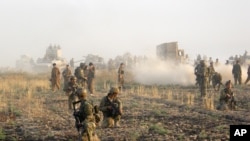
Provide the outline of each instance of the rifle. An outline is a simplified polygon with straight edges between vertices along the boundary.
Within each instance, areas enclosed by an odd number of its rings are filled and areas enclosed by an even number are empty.
[[[81,122],[80,118],[81,120],[81,115],[79,110],[76,110],[75,106],[76,104],[82,102],[80,100],[78,101],[73,102],[73,107],[74,111],[73,115],[75,119],[75,128],[76,126],[78,133],[80,131],[80,127],[82,127]]]
[[[117,103],[113,103],[108,100],[109,102],[109,106],[110,106],[113,108],[108,111],[108,116],[113,117],[117,117],[115,116],[121,115],[121,113],[119,109],[119,105]]]

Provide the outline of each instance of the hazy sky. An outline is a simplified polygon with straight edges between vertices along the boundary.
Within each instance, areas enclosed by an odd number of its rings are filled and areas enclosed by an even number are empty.
[[[130,52],[135,55],[149,54],[155,55],[156,46],[165,42],[178,41],[180,49],[184,49],[186,53],[193,57],[199,54],[210,56],[214,59],[217,58],[224,62],[229,56],[237,54],[243,54],[245,50],[250,51],[250,7],[250,0],[0,0],[0,38],[1,56],[0,67],[7,66],[15,66],[15,62],[21,55],[25,54],[30,56],[35,60],[39,57],[43,57],[46,49],[50,44],[61,46],[63,55],[68,60],[73,57],[77,60],[90,53],[102,56],[107,59],[126,52]]]

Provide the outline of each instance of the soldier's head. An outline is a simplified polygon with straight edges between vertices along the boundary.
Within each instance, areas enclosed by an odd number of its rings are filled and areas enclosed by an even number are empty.
[[[80,67],[83,68],[85,65],[85,63],[80,63]]]
[[[56,66],[56,63],[53,63],[53,66]]]
[[[239,62],[239,60],[236,60],[236,64],[240,63]]]
[[[89,66],[93,66],[93,63],[91,62],[90,61]]]
[[[201,67],[202,66],[206,65],[205,64],[204,60],[200,60]]]
[[[77,78],[75,76],[71,76],[70,79],[71,82],[76,82]]]
[[[86,99],[87,97],[87,90],[83,88],[78,88],[77,91],[78,95],[80,99]]]
[[[109,97],[113,98],[117,96],[119,92],[119,89],[116,87],[111,87],[108,94]]]
[[[70,66],[67,64],[66,67],[67,68]]]
[[[229,89],[232,87],[232,83],[231,80],[228,80],[225,84],[226,88],[230,88]]]

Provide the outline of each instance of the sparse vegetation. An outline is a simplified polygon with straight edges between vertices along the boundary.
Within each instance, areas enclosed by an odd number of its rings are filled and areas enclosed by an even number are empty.
[[[235,88],[239,102],[242,111],[226,112],[217,111],[215,107],[218,103],[218,94],[211,91],[205,99],[201,101],[198,89],[194,87],[184,87],[176,85],[169,85],[165,86],[161,85],[144,85],[133,82],[132,75],[128,74],[126,89],[119,95],[123,102],[124,108],[124,114],[121,121],[123,128],[109,129],[104,129],[97,127],[97,133],[100,139],[104,141],[111,140],[153,140],[202,140],[204,139],[213,140],[225,138],[225,134],[229,134],[228,132],[230,124],[246,124],[250,122],[249,109],[249,88],[245,87]],[[78,135],[74,125],[74,119],[71,112],[67,108],[67,98],[63,91],[51,93],[48,79],[49,74],[41,74],[37,75],[22,73],[2,73],[0,76],[1,81],[0,86],[0,123],[2,128],[0,128],[0,140],[76,140]],[[104,71],[98,71],[96,78],[96,96],[91,98],[95,104],[99,104],[100,99],[107,94],[108,89],[112,86],[117,86],[116,73],[111,73]]]

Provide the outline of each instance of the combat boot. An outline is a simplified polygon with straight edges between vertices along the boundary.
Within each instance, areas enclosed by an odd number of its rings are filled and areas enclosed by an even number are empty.
[[[120,121],[115,121],[115,126],[113,126],[117,128],[122,127],[120,125]]]

